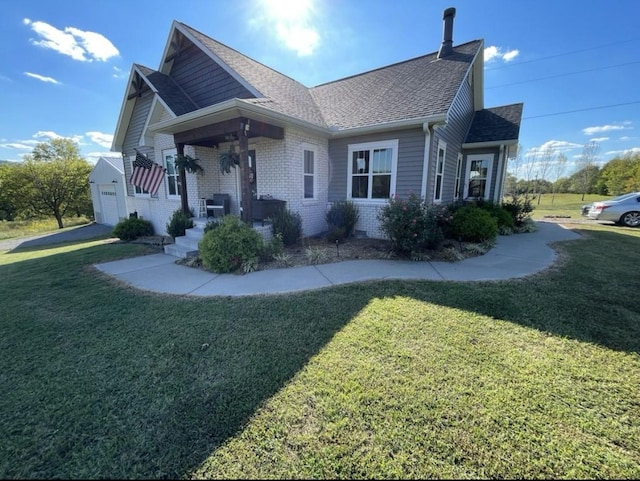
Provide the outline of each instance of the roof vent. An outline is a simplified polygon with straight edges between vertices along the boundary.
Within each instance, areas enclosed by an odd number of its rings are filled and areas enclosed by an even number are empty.
[[[443,15],[443,41],[438,53],[437,58],[442,58],[447,56],[453,53],[453,22],[456,12],[456,8],[451,7],[444,10]]]

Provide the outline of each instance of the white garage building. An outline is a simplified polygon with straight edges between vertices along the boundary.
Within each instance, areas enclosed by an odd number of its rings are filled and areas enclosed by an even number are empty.
[[[90,187],[94,211],[95,222],[100,224],[111,225],[116,225],[120,220],[128,217],[128,211],[125,179],[123,161],[122,157],[110,157],[102,156],[98,160],[89,177]]]

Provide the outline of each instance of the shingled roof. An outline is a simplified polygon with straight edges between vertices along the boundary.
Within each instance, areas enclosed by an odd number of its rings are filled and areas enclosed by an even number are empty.
[[[465,141],[466,144],[486,142],[490,142],[514,140],[518,139],[523,106],[522,102],[514,104],[480,110],[474,113],[474,117]]]
[[[446,113],[473,61],[482,44],[481,39],[454,47],[454,53],[444,58],[437,59],[437,52],[315,87],[311,89],[312,96],[321,110],[328,125],[336,129],[344,129],[400,120],[426,117],[432,115]]]
[[[482,44],[480,39],[454,47],[453,53],[444,58],[437,59],[437,52],[310,88],[306,87],[299,82],[213,39],[181,22],[177,23],[260,93],[261,97],[245,101],[321,126],[337,130],[446,113],[461,84]]]
[[[162,73],[136,63],[135,65],[138,69],[156,89],[158,94],[176,116],[178,116],[198,109],[198,107],[175,82],[171,77]]]

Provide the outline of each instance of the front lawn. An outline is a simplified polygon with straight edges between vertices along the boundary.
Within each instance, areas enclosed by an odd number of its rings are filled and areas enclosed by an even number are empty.
[[[563,265],[530,278],[504,282],[463,283],[414,281],[380,281],[280,296],[245,298],[193,298],[142,293],[99,274],[91,264],[150,251],[151,247],[98,241],[0,254],[0,434],[0,478],[437,478],[639,478],[640,474],[640,316],[637,306],[639,230],[589,225],[580,227],[585,239],[561,244]]]

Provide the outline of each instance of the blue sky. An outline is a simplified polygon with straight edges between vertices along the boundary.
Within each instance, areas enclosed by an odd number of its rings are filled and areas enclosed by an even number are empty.
[[[454,45],[483,37],[485,43],[485,107],[525,102],[520,141],[524,152],[530,154],[550,146],[569,157],[568,173],[584,144],[594,139],[599,145],[599,161],[603,163],[624,151],[640,151],[640,29],[640,1],[508,0],[382,0],[185,0],[181,2],[158,0],[59,0],[0,0],[0,103],[3,115],[0,125],[0,160],[20,161],[39,142],[58,136],[75,139],[90,162],[109,152],[131,65],[136,62],[157,70],[172,20],[176,19],[305,84],[311,86],[437,51],[442,39],[442,10],[453,5],[457,10],[453,32]]]

